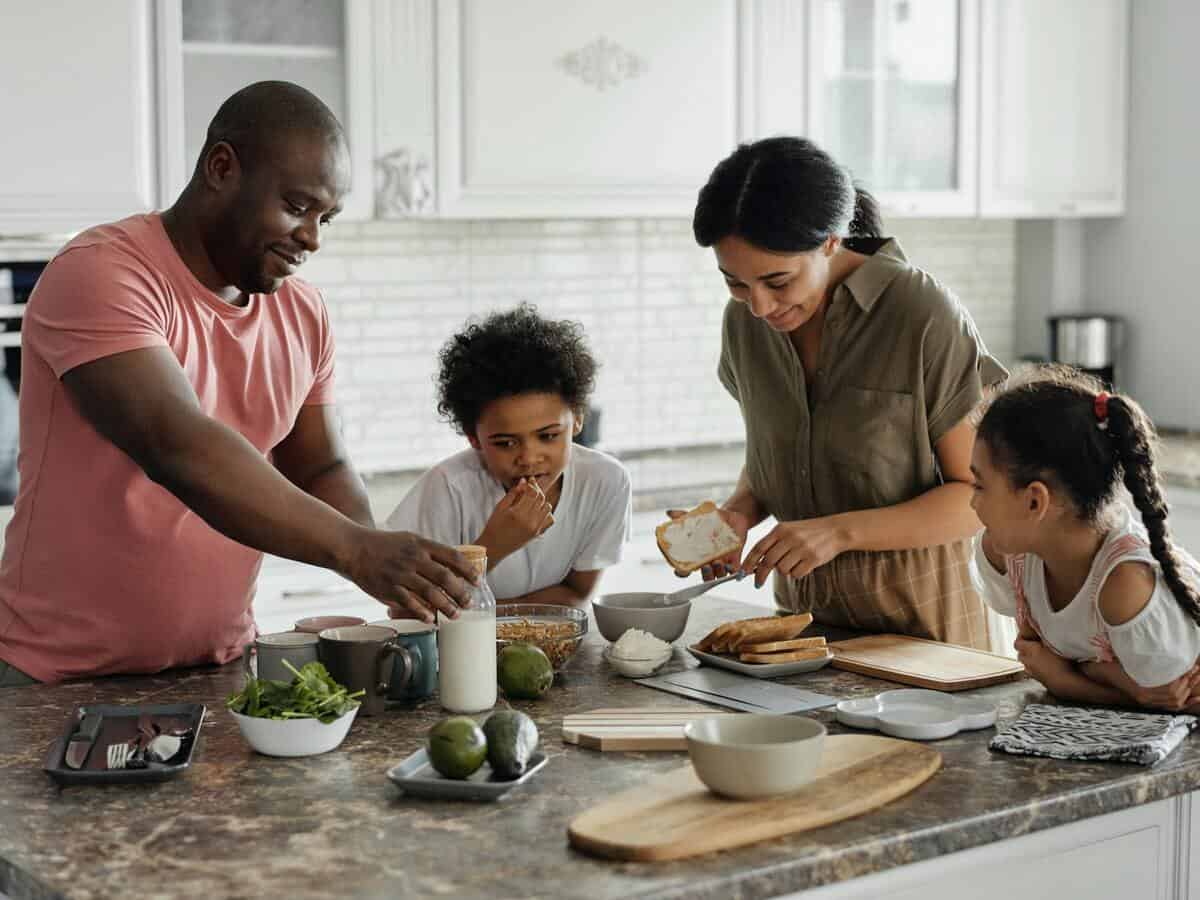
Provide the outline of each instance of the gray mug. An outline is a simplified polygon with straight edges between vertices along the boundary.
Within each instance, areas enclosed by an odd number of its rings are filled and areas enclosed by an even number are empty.
[[[259,635],[254,642],[245,646],[242,659],[244,672],[247,679],[257,678],[291,682],[294,676],[283,663],[285,659],[298,670],[308,663],[318,660],[318,640],[315,635],[293,632],[283,632]],[[252,658],[256,658],[256,663],[252,664]]]

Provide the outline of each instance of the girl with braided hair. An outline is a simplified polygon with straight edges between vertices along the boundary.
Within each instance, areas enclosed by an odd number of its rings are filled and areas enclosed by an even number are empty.
[[[994,610],[1017,619],[1016,651],[1027,670],[1061,700],[1200,712],[1200,599],[1196,587],[1200,567],[1190,555],[1173,545],[1167,526],[1167,510],[1154,460],[1155,431],[1143,409],[1127,395],[1106,393],[1098,381],[1066,367],[1046,366],[1011,382],[986,404],[979,421],[971,468],[975,482],[972,505],[986,529],[976,538],[972,574],[981,595]],[[1123,483],[1142,521],[1115,495]]]

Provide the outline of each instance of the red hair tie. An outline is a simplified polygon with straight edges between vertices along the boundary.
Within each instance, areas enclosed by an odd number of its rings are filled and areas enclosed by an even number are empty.
[[[1108,403],[1110,396],[1107,392],[1101,391],[1094,397],[1094,412],[1099,424],[1100,430],[1107,430],[1108,426]]]

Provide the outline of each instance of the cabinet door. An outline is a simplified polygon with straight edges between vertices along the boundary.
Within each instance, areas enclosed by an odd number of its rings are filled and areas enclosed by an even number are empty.
[[[0,143],[0,234],[52,234],[70,232],[153,208],[157,199],[156,162],[154,154],[152,37],[150,0],[130,0],[118,3],[22,3],[6,5],[0,30],[0,83],[3,87],[4,138]]]
[[[372,167],[373,123],[371,6],[369,0],[324,0],[320,4],[301,0],[162,0],[160,7],[160,63],[164,102],[159,106],[170,202],[183,187],[196,163],[209,124],[223,100],[243,87],[260,80],[288,80],[307,88],[323,100],[345,126],[350,147],[353,179],[352,190],[344,200],[339,222],[372,217]]]
[[[1113,216],[1123,213],[1128,81],[1129,6],[1126,0],[983,0],[981,60],[981,214],[999,217]]]
[[[729,153],[749,127],[739,94],[742,81],[739,16],[751,5],[733,0],[609,0],[603,4],[554,0],[439,0],[436,6],[437,61],[436,202],[439,214],[453,217],[691,215],[698,190],[717,161]]]
[[[857,181],[877,196],[886,215],[973,215],[976,211],[977,42],[978,8],[976,0],[810,0],[808,104],[811,136],[852,172]]]

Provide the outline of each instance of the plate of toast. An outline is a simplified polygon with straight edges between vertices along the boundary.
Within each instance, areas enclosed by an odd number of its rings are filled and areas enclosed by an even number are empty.
[[[716,666],[754,677],[768,678],[817,670],[828,664],[833,658],[824,637],[801,637],[802,632],[812,623],[812,615],[806,613],[786,616],[771,616],[738,620],[722,623],[695,644],[686,649],[703,664]]]

